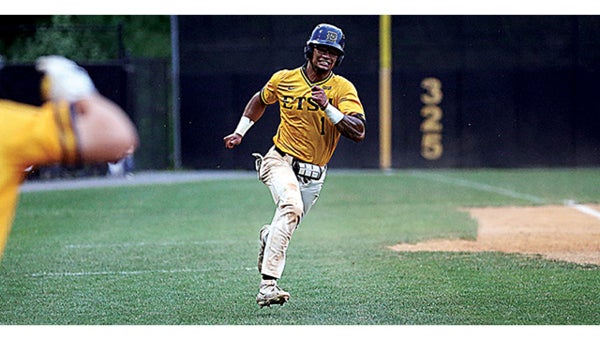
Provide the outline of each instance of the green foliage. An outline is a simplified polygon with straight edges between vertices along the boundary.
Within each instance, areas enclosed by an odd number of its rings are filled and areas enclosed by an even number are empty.
[[[293,295],[287,305],[259,309],[254,302],[259,280],[256,265],[259,226],[271,220],[274,206],[267,188],[255,179],[245,179],[82,190],[24,193],[4,259],[0,266],[0,324],[101,325],[560,325],[596,325],[600,323],[600,296],[596,293],[600,277],[599,267],[544,260],[538,257],[497,253],[455,253],[437,252],[397,253],[386,248],[399,242],[441,237],[474,238],[476,226],[461,206],[530,205],[529,201],[460,182],[481,183],[537,196],[551,203],[567,197],[582,202],[599,202],[600,190],[596,183],[600,170],[542,170],[418,171],[337,173],[331,170],[319,201],[294,234],[289,250],[286,271],[279,284]],[[439,178],[456,180],[442,182]]]
[[[86,15],[75,16],[69,15],[53,15],[47,23],[45,18],[39,18],[34,33],[22,32],[9,46],[5,46],[7,59],[12,62],[30,63],[41,55],[56,54],[61,54],[76,61],[95,62],[119,59],[123,56],[146,57],[170,57],[170,24],[168,16],[114,16]]]

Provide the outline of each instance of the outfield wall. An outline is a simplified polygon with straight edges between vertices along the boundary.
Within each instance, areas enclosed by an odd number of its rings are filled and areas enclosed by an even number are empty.
[[[600,32],[600,17],[592,16],[392,16],[392,166],[396,168],[419,167],[518,167],[541,166],[595,166],[600,164],[600,125],[599,104],[594,95],[600,63],[600,43],[596,38]],[[359,144],[343,140],[332,161],[331,166],[373,168],[379,167],[378,16],[180,16],[179,21],[181,64],[181,129],[183,166],[195,168],[252,168],[251,152],[268,150],[278,122],[277,109],[271,106],[261,121],[254,126],[238,149],[225,151],[221,139],[234,129],[247,101],[277,69],[299,67],[303,62],[302,48],[313,27],[320,22],[328,22],[342,27],[347,36],[346,58],[336,72],[354,81],[367,113],[367,138]],[[421,86],[424,81],[429,88],[430,93]]]

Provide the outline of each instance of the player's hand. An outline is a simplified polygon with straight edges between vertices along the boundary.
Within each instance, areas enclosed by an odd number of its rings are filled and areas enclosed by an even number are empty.
[[[322,110],[323,109],[328,105],[328,99],[324,89],[318,86],[312,86],[311,91],[312,97]]]
[[[240,144],[242,140],[243,137],[239,134],[238,133],[234,133],[224,137],[224,143],[226,148],[231,149]]]
[[[55,55],[50,56],[44,56],[37,59],[36,66],[37,70],[44,73],[44,77],[42,83],[42,95],[45,100],[66,100],[70,102],[75,102],[90,96],[96,91],[94,84],[86,71],[71,60],[61,56]]]

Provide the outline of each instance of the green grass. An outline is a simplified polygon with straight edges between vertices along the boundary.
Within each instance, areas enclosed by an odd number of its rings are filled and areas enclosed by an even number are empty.
[[[254,301],[260,279],[256,267],[258,229],[272,218],[274,206],[267,188],[256,180],[246,179],[177,184],[27,193],[22,194],[17,217],[0,268],[0,324],[13,325],[600,325],[600,267],[545,260],[541,257],[495,253],[457,253],[437,252],[395,253],[386,247],[401,242],[414,242],[439,237],[475,239],[477,224],[460,207],[546,204],[571,199],[584,203],[600,203],[599,169],[531,170],[450,170],[340,172],[331,171],[319,201],[294,234],[288,253],[288,262],[280,285],[293,296],[285,306],[259,309]]]

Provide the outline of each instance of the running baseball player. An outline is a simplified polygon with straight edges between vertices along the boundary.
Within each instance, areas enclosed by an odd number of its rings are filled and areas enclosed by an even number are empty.
[[[116,161],[124,156],[138,145],[138,136],[135,127],[120,107],[97,92],[93,83],[85,70],[70,60],[60,56],[46,56],[38,59],[36,65],[38,70],[44,73],[42,84],[42,93],[47,101],[40,107],[28,105],[7,100],[0,100],[0,195],[0,259],[8,239],[18,200],[18,189],[25,177],[25,169],[31,166],[45,165],[57,163],[72,165],[82,162],[97,162]]]
[[[330,24],[319,24],[314,29],[304,48],[306,62],[303,66],[290,70],[285,69],[274,73],[264,87],[249,100],[234,132],[224,138],[225,147],[231,149],[240,144],[245,134],[263,115],[268,105],[279,103],[281,121],[273,139],[274,144],[265,155],[254,154],[259,178],[269,189],[277,208],[271,223],[262,227],[259,232],[260,248],[258,258],[258,269],[262,277],[256,299],[257,304],[261,307],[277,304],[282,305],[290,299],[290,294],[279,287],[277,281],[283,274],[288,246],[293,233],[319,197],[326,176],[327,168],[341,135],[358,143],[365,138],[365,116],[363,107],[354,86],[349,80],[333,73],[333,68],[341,63],[344,57],[345,37],[341,29]]]

